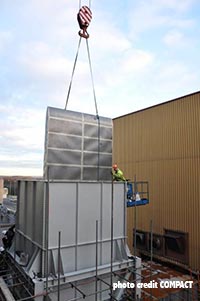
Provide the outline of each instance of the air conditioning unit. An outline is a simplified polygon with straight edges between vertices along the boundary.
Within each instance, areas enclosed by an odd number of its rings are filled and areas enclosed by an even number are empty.
[[[188,233],[183,232],[174,230],[164,229],[164,240],[165,244],[164,251],[164,256],[182,263],[187,264],[188,264],[189,260],[188,247],[189,249]]]
[[[163,256],[164,248],[164,240],[163,235],[158,234],[154,234],[153,232],[152,239],[152,244],[153,250],[153,254],[161,256]],[[151,249],[151,233],[149,233],[149,250],[148,250],[150,253]]]
[[[140,250],[148,251],[149,235],[149,233],[141,230],[136,230],[136,247],[139,251]],[[135,239],[135,232],[133,229],[133,245],[134,247]]]

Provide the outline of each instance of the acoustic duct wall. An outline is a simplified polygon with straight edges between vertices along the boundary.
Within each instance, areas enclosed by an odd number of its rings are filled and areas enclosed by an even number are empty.
[[[45,147],[44,170],[44,177],[46,178],[60,180],[111,180],[112,152],[112,122],[111,118],[101,117],[98,118],[94,115],[65,110],[56,108],[48,107],[47,109],[46,124]]]

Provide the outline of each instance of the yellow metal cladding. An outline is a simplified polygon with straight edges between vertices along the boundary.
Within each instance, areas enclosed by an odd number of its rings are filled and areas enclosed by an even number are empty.
[[[153,220],[153,233],[164,234],[164,228],[173,230],[189,232],[189,264],[192,269],[200,269],[200,158],[200,91],[153,107],[114,119],[114,150],[113,154],[114,160],[124,172],[126,178],[134,179],[135,174],[138,181],[143,180],[149,181],[150,199],[150,204],[145,206],[137,207],[137,229],[146,231],[150,231],[150,221]],[[127,208],[128,224],[128,240],[130,248],[132,249],[132,236],[134,225],[134,208]]]

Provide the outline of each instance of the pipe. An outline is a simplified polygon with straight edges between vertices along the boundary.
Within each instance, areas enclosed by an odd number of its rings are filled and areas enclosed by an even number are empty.
[[[110,271],[111,275],[110,276],[110,300],[112,300],[112,293],[113,277],[113,233],[114,235],[113,230],[113,209],[114,193],[114,182],[112,178],[111,193],[111,256]]]
[[[95,301],[97,301],[97,297],[98,285],[98,220],[96,220],[96,275],[95,279],[96,277],[95,286]]]
[[[150,260],[150,281],[152,281],[152,270],[153,254],[153,223],[151,219],[150,224],[150,245],[151,243],[150,248],[151,255]],[[152,300],[152,287],[150,290],[151,293],[150,300]]]
[[[60,252],[61,240],[61,231],[59,231],[58,236],[58,299],[56,300],[60,301],[60,281],[61,265],[61,256]]]
[[[136,175],[134,177],[134,195],[135,199],[134,214],[134,258],[136,258],[136,246],[137,240],[136,240],[137,224],[137,220],[136,199],[137,190]],[[132,295],[134,298],[135,301],[136,299],[136,289],[135,289]],[[136,282],[136,274],[135,276],[135,284]]]
[[[46,207],[45,205],[45,251],[46,249],[45,264],[44,271],[46,275],[46,295],[44,296],[48,296],[48,260],[49,262],[48,254],[49,240],[48,242],[49,228],[49,166],[47,166],[47,177],[46,188],[45,203]],[[46,300],[46,297],[45,298]]]

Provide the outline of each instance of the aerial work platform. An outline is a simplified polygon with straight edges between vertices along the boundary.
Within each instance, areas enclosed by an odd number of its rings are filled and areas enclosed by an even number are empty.
[[[127,185],[127,207],[133,207],[138,206],[145,205],[149,204],[149,186],[147,181],[129,182],[128,180]]]
[[[149,200],[147,199],[141,199],[139,200],[131,201],[127,201],[127,207],[131,207],[145,205],[149,204]]]

